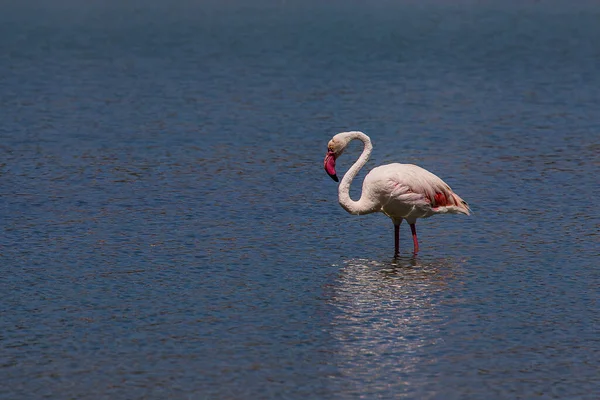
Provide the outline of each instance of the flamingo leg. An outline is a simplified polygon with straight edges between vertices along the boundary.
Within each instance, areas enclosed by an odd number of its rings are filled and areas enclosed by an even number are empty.
[[[395,248],[394,257],[397,257],[399,254],[399,228],[402,221],[400,218],[400,222],[397,223],[399,224],[394,224],[395,242]]]
[[[418,239],[417,236],[416,229],[416,225],[414,224],[410,224],[411,231],[412,233],[414,249],[414,254],[417,254],[419,249]]]

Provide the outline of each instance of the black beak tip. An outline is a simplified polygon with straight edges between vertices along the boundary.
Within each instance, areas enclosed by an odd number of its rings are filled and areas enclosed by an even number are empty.
[[[335,182],[339,182],[339,180],[336,174],[332,175],[329,175]]]

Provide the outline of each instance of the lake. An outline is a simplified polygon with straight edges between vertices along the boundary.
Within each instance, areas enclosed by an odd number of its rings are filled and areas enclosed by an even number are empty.
[[[600,73],[600,4],[592,1],[441,1],[262,1],[46,2],[30,1],[0,4],[0,311],[0,399],[294,399],[309,398],[506,399],[596,399],[600,391]],[[367,170],[391,162],[415,163],[442,177],[472,208],[473,216],[443,215],[418,221],[421,252],[413,257],[409,226],[401,225],[400,257],[393,258],[393,224],[382,214],[351,216],[337,204],[337,186],[322,169],[328,141],[337,132],[361,129],[374,141],[373,155],[350,189],[357,200]],[[360,143],[353,143],[336,164],[340,178],[361,153]]]

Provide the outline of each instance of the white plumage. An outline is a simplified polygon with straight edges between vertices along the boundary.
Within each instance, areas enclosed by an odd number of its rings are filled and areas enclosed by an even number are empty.
[[[324,161],[324,169],[335,181],[339,181],[335,171],[335,160],[342,154],[349,142],[356,139],[361,140],[364,144],[363,152],[359,158],[344,176],[339,186],[339,203],[347,211],[352,214],[366,214],[376,212],[381,212],[391,218],[395,227],[395,255],[399,254],[399,226],[404,218],[410,224],[413,237],[414,253],[418,252],[418,242],[415,225],[417,218],[425,218],[437,214],[449,213],[470,215],[470,210],[466,202],[459,197],[443,180],[430,172],[416,165],[394,163],[377,167],[370,171],[363,181],[362,193],[359,201],[353,201],[350,197],[349,192],[350,184],[358,172],[366,163],[372,151],[372,145],[369,137],[361,132],[354,131],[338,133],[328,142],[328,151]]]

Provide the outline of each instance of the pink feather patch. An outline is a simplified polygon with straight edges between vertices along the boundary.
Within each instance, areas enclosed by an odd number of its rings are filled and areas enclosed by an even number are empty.
[[[446,198],[445,194],[441,193],[437,192],[434,197],[435,203],[438,206],[447,206],[448,204],[447,198]]]

